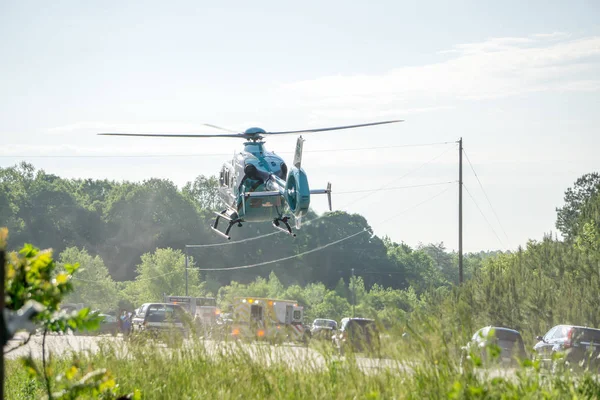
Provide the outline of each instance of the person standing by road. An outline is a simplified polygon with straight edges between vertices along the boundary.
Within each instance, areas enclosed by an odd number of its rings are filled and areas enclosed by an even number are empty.
[[[124,338],[128,338],[131,328],[131,313],[125,312],[123,314],[122,330]]]

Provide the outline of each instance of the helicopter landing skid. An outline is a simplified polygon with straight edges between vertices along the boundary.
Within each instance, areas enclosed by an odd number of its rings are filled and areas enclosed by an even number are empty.
[[[217,216],[214,223],[211,227],[212,230],[221,236],[229,240],[231,239],[229,233],[232,227],[236,224],[241,228],[243,220],[237,217],[237,212],[234,214],[236,218],[232,218],[226,214],[227,210],[225,210],[221,212],[214,212]],[[225,233],[221,232],[218,228],[219,220],[221,218],[225,218],[228,222],[228,226]]]
[[[288,222],[289,218],[290,217],[278,217],[273,220],[273,226],[277,229],[281,231],[289,234],[293,236],[294,237],[296,237],[296,234],[292,231],[291,227]],[[282,223],[285,225],[285,229],[279,225]]]

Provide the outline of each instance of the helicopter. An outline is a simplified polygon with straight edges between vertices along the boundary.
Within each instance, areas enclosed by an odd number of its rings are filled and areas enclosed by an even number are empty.
[[[403,120],[391,120],[353,125],[290,131],[268,132],[261,128],[253,127],[239,133],[213,134],[111,133],[97,133],[106,136],[164,137],[191,138],[240,138],[245,140],[243,150],[233,156],[232,160],[223,163],[219,176],[219,196],[226,208],[215,213],[216,217],[210,229],[230,241],[230,232],[233,226],[242,227],[243,222],[272,222],[273,227],[291,235],[296,236],[290,225],[290,218],[294,217],[296,229],[300,229],[303,216],[308,213],[311,195],[324,194],[328,195],[328,205],[331,212],[331,183],[327,183],[327,189],[310,189],[307,176],[302,166],[302,155],[304,139],[300,135],[297,139],[293,162],[289,169],[284,160],[274,152],[266,150],[264,137],[268,135],[298,134],[347,129],[403,122]],[[224,232],[218,228],[221,218],[228,222]],[[232,132],[234,132],[214,125],[204,124],[211,127]]]

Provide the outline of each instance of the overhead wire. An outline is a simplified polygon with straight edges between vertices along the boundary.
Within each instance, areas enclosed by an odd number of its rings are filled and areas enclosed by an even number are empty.
[[[407,208],[400,212],[392,216],[387,218],[381,222],[385,221],[389,221],[396,218],[397,217],[402,215],[409,211],[418,207],[421,205],[426,203],[440,196],[446,192],[451,188],[449,187],[448,187],[443,190],[432,196],[412,206]],[[456,181],[452,182],[447,182],[450,183],[456,183]]]
[[[313,249],[293,255],[273,260],[252,264],[234,267],[216,268],[192,268],[201,271],[223,271],[245,269],[255,268],[261,266],[284,261],[300,257],[304,255],[312,253],[345,241],[365,232],[369,232],[365,228],[353,234],[351,234],[341,239],[336,240]],[[449,190],[449,187],[440,192],[406,209],[392,217],[385,220],[389,220],[397,217],[425,203],[434,199]]]
[[[323,249],[345,241],[357,236],[368,231],[365,228],[355,233],[310,250],[305,251],[297,254],[277,259],[258,263],[240,266],[220,268],[188,268],[193,270],[214,272],[255,268],[261,266],[285,261],[296,258],[319,251]],[[449,190],[449,187],[440,192],[412,206],[385,220],[390,220],[397,217],[430,201],[438,197]],[[138,279],[135,279],[135,282],[139,282],[151,280],[178,273],[181,271],[171,271],[166,273],[150,277]],[[71,278],[75,280],[89,282],[96,282],[78,278]],[[201,247],[205,245],[187,245],[187,247]],[[270,235],[280,232],[278,231],[268,234]],[[256,238],[252,238],[249,240],[253,240]]]
[[[477,202],[468,189],[464,183],[463,182],[463,187],[466,191],[469,196],[474,203],[484,219],[500,243],[501,243],[502,247],[506,247],[505,246],[503,242],[500,238],[491,224],[479,206]]]
[[[225,156],[231,156],[232,153],[210,153],[206,154],[126,154],[120,155],[116,154],[84,155],[16,155],[0,154],[0,158],[139,158],[184,157],[202,157]],[[410,144],[387,146],[361,147],[355,148],[340,148],[326,149],[306,150],[302,153],[340,152],[351,151],[359,151],[415,147],[419,147],[450,144],[455,142],[431,142],[433,143]],[[293,154],[293,151],[282,151],[276,153],[285,154]]]
[[[315,248],[310,250],[305,251],[291,256],[285,257],[279,259],[262,262],[248,265],[232,267],[218,268],[199,268],[196,270],[203,271],[222,271],[233,270],[246,269],[253,268],[278,262],[285,261],[291,259],[296,258],[315,252],[342,242],[352,238],[362,233],[369,232],[365,229],[350,235],[343,238]]]
[[[242,266],[219,268],[192,268],[201,271],[225,271],[255,268],[261,266],[284,261],[300,257],[304,255],[319,251],[323,249],[350,239],[362,233],[368,232],[365,228],[360,231],[316,248],[293,255],[274,260]],[[226,242],[213,244],[193,245],[185,245],[189,248],[201,248],[221,246],[242,243],[255,240],[274,235],[282,231],[275,231],[267,234],[232,242]],[[434,199],[449,190],[449,187],[440,192],[410,207],[391,217],[385,219],[385,221],[391,220],[413,209]],[[400,177],[390,182],[397,182],[405,177],[437,159],[443,155],[451,149],[450,148],[415,168],[409,171]],[[413,185],[403,187],[387,188],[386,185],[374,190],[374,192],[380,191],[414,187],[418,187],[431,186],[454,183],[452,180],[447,182],[440,182],[431,184]],[[151,280],[177,273],[180,271],[171,271],[166,273],[151,277],[134,280],[137,282]],[[305,222],[305,225],[316,221],[326,216],[327,214],[322,215]],[[345,208],[354,203],[367,197],[372,193],[366,195],[342,207]],[[441,142],[435,144],[446,144],[455,142]],[[341,192],[337,194],[342,194],[346,192]],[[354,191],[356,192],[364,192],[365,191]]]
[[[208,244],[186,245],[186,247],[193,248],[206,248],[231,245],[243,243],[260,239],[281,233],[283,231],[277,230],[269,233],[235,241],[230,241],[212,244]],[[399,181],[407,176],[439,158],[453,148],[449,148],[431,159],[415,168],[410,170],[400,177],[393,180],[390,183]],[[352,201],[339,208],[341,211],[372,194],[373,193],[368,193],[368,194]],[[323,214],[310,220],[304,222],[304,226],[316,221],[326,216],[328,214]],[[373,192],[377,192],[386,190],[387,184],[379,188],[371,190]],[[456,142],[442,142],[446,144]],[[337,192],[332,192],[332,194],[337,194]]]
[[[399,177],[392,180],[379,188],[374,190],[359,198],[354,200],[350,203],[341,207],[342,208],[348,207],[348,206],[353,204],[366,198],[384,189],[390,184],[397,182],[403,179],[407,176],[416,171],[429,164],[442,156],[452,149],[450,146],[449,148],[427,161],[415,168],[410,170],[404,174]],[[455,142],[450,142],[453,143]]]
[[[455,182],[456,181],[447,181],[445,182],[439,182],[426,184],[414,185],[401,186],[384,188],[385,189],[377,189],[380,191],[399,190],[397,189],[416,188],[423,187],[436,186],[443,185]],[[363,189],[361,190],[345,191],[339,192],[335,192],[336,195],[343,194],[361,193],[366,192],[370,192],[374,190],[375,189]]]
[[[463,152],[471,168],[471,169],[475,176],[484,195],[501,229],[505,236],[510,247],[512,247],[510,240],[498,216],[480,180],[478,175],[475,170],[473,165],[470,160],[465,150],[463,148]]]

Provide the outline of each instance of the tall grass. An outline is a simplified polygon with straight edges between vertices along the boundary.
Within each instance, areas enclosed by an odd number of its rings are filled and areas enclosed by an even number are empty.
[[[101,368],[109,369],[120,385],[120,393],[129,393],[139,388],[145,399],[228,399],[232,398],[281,399],[307,398],[312,399],[367,399],[508,398],[600,398],[600,385],[598,376],[588,373],[573,373],[569,371],[554,375],[540,369],[537,364],[527,361],[517,368],[505,371],[467,363],[461,367],[456,346],[460,339],[436,334],[435,331],[411,329],[408,339],[388,335],[379,358],[366,358],[361,354],[347,354],[342,358],[328,342],[312,342],[309,347],[283,345],[277,346],[261,343],[217,342],[194,340],[177,347],[167,347],[160,342],[148,341],[115,342],[103,340],[97,353],[77,352],[52,357],[50,369],[56,371],[73,364],[83,371]],[[18,361],[10,360],[7,364],[6,392],[9,399],[23,399],[38,398],[44,395],[43,383],[30,378]]]

